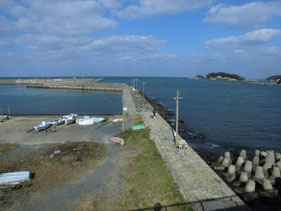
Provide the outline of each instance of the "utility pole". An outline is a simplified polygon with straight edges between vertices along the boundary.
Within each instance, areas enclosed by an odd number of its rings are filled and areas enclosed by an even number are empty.
[[[144,109],[145,95],[144,97],[144,89],[146,82],[142,82],[143,86],[143,97],[142,101],[143,109]]]
[[[137,89],[137,85],[138,79],[136,77],[135,82],[135,89]]]
[[[177,88],[177,97],[173,99],[177,100],[176,101],[176,136],[178,136],[178,129],[179,115],[179,100],[184,98],[180,97],[179,96],[180,92],[179,91]]]

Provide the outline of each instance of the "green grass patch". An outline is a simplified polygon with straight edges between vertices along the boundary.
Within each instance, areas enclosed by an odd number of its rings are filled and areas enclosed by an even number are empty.
[[[133,148],[138,152],[134,157],[129,160],[124,173],[124,180],[126,189],[125,193],[128,204],[128,206],[134,209],[139,208],[153,207],[158,202],[164,205],[170,205],[184,202],[184,198],[179,192],[162,159],[158,151],[154,142],[149,139],[149,130],[147,127],[146,129],[133,131],[131,128],[121,133],[121,135],[126,141],[126,145],[123,147]],[[134,120],[134,125],[144,124],[140,116]]]
[[[17,145],[13,144],[0,144],[0,155],[5,154],[5,153],[13,150],[17,148]]]

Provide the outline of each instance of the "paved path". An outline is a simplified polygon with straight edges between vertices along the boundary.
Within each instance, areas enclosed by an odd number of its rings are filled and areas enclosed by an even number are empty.
[[[151,118],[152,111],[153,109],[147,101],[145,105],[140,104],[142,96],[136,92],[131,91],[138,110],[139,111],[144,121],[146,126],[150,128],[150,137],[155,143],[172,176],[180,191],[188,202],[192,202],[194,210],[203,210],[232,209],[242,209],[248,210],[248,207],[243,202],[224,182],[203,160],[185,141],[178,137],[177,144],[182,143],[185,149],[186,150],[180,152],[176,148],[173,131],[169,124],[158,114],[157,114],[155,119]]]

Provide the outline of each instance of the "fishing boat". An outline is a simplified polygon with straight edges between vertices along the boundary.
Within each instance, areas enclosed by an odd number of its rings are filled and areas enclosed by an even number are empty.
[[[78,116],[78,114],[74,114],[70,113],[72,114],[67,115],[65,119],[63,120],[65,120],[65,124],[68,125],[74,123],[76,119]]]
[[[52,121],[51,124],[54,125],[60,125],[65,123],[65,119],[61,118],[60,119]]]
[[[42,131],[49,128],[50,126],[51,128],[52,123],[50,122],[41,121],[43,122],[39,124],[40,125],[34,126],[34,129],[37,131]]]

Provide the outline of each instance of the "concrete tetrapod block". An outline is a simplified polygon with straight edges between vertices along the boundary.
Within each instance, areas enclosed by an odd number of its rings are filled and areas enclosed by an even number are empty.
[[[273,186],[272,185],[268,179],[264,179],[263,182],[263,189],[266,190],[273,190]]]
[[[230,164],[230,159],[228,158],[224,158],[223,162],[222,163],[223,168],[224,167],[228,167]]]
[[[255,150],[255,156],[259,157],[260,153],[260,150]]]
[[[235,179],[236,177],[235,166],[231,164],[228,168],[226,179],[226,180],[228,183],[232,183]]]
[[[262,156],[265,158],[267,156],[267,152],[263,151],[261,151],[260,154]]]
[[[256,184],[254,180],[249,180],[246,185],[245,188],[245,192],[247,193],[251,193],[255,192],[255,188]]]
[[[221,163],[223,161],[224,157],[223,156],[219,156],[218,160],[217,158],[217,163]]]
[[[256,167],[259,165],[260,160],[258,156],[254,156],[252,163],[253,165],[253,169],[255,172]]]
[[[265,162],[265,164],[263,166],[264,174],[267,179],[269,177],[269,173],[268,170],[272,168],[272,163],[269,161]]]
[[[224,154],[224,158],[228,158],[230,160],[231,159],[230,152],[225,152]]]
[[[235,165],[237,170],[239,170],[244,162],[244,158],[241,156],[239,156],[237,160]]]
[[[280,161],[276,163],[276,166],[279,167],[280,171],[281,169],[281,161]]]
[[[265,179],[264,172],[264,171],[262,167],[261,166],[257,166],[256,169],[255,174],[253,178],[255,181],[260,183],[261,184],[262,184],[264,177]]]
[[[246,161],[244,168],[244,171],[247,172],[248,176],[251,176],[252,172],[252,162],[250,161]]]
[[[274,189],[271,183],[268,179],[264,179],[263,182],[262,187],[263,185],[263,190],[259,192],[259,195],[266,198],[271,198],[277,196],[278,192],[276,189]]]
[[[271,176],[269,178],[269,182],[270,180],[271,184],[275,184],[275,179],[279,177],[280,179],[281,176],[279,167],[275,166],[274,165]]]
[[[247,159],[246,150],[242,149],[240,153],[240,156],[244,158],[245,161]]]
[[[280,161],[281,157],[281,154],[278,152],[276,152],[275,155],[276,161]]]
[[[265,159],[265,163],[268,162],[272,162],[270,163],[275,164],[275,157],[273,152],[272,151],[268,152],[268,153]]]
[[[239,187],[242,182],[247,183],[249,179],[248,176],[247,172],[241,172],[239,179],[240,180],[235,181],[233,184],[234,187]]]

